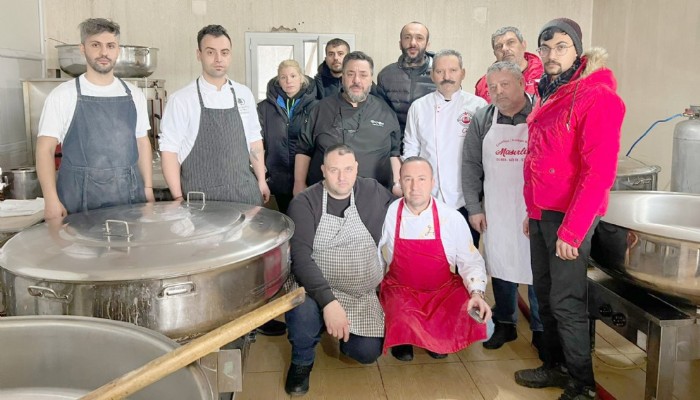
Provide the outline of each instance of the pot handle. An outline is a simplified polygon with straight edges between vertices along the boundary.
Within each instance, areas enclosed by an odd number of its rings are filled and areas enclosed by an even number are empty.
[[[163,298],[195,293],[196,287],[193,282],[186,282],[165,286],[159,292],[157,296],[159,298]]]
[[[130,234],[128,222],[121,220],[115,220],[109,219],[105,221],[105,231],[104,235],[108,237],[115,236],[120,237],[124,237],[128,239],[134,235]],[[113,233],[110,227],[110,223],[115,224],[124,224],[125,234]]]
[[[70,294],[61,295],[57,294],[55,290],[47,287],[37,286],[28,286],[27,289],[29,294],[34,297],[43,297],[49,299],[56,300],[67,303],[70,302],[71,298]]]
[[[186,200],[189,206],[190,200],[190,196],[194,194],[198,194],[201,195],[202,206],[204,206],[206,203],[206,196],[204,192],[198,191],[191,191],[187,193],[187,195]]]

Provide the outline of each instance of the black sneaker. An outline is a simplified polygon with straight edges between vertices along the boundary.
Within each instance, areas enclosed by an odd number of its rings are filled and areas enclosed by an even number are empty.
[[[391,354],[397,359],[401,361],[412,361],[414,357],[413,349],[413,345],[398,345],[400,346],[395,346],[391,348]]]
[[[563,366],[559,365],[552,367],[544,365],[535,369],[528,369],[516,371],[514,375],[516,383],[522,386],[533,388],[558,387],[565,388],[570,379],[569,375]]]
[[[427,353],[431,358],[436,359],[443,359],[447,357],[448,355],[449,354],[437,353],[433,352],[428,350],[426,350]]]
[[[517,332],[515,324],[504,323],[496,322],[494,332],[490,339],[484,342],[483,343],[483,347],[487,349],[497,349],[501,347],[506,343],[517,339]]]
[[[313,363],[308,366],[301,366],[292,363],[289,368],[285,384],[285,390],[289,395],[298,396],[306,394],[309,389],[309,383],[310,373],[313,367]]]
[[[586,386],[582,386],[578,385],[571,381],[570,380],[567,384],[563,393],[559,398],[559,400],[594,400],[596,397],[596,391],[594,387]]]
[[[256,329],[257,332],[263,335],[268,336],[280,336],[286,334],[286,323],[279,321],[273,319],[265,323]]]

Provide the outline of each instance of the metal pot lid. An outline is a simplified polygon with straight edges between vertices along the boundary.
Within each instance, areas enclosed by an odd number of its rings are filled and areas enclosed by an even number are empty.
[[[37,225],[21,232],[7,242],[0,252],[0,267],[17,275],[48,280],[73,282],[160,279],[197,273],[241,262],[265,253],[287,242],[293,233],[293,222],[283,214],[260,207],[235,203],[206,201],[206,203],[164,202],[120,206],[72,214],[63,219],[63,223]]]
[[[645,175],[652,174],[660,172],[661,168],[658,166],[652,165],[654,166],[647,165],[635,159],[628,157],[619,157],[618,160],[617,175],[618,177],[625,176],[630,176]]]

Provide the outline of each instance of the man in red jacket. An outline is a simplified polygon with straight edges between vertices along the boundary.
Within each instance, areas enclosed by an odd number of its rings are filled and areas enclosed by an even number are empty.
[[[540,368],[517,371],[514,376],[517,383],[529,387],[561,387],[566,389],[560,399],[592,400],[596,393],[592,366],[587,308],[587,267],[593,230],[606,210],[609,191],[615,180],[620,139],[620,130],[626,107],[616,92],[616,81],[611,71],[605,67],[608,52],[596,47],[583,55],[580,26],[570,19],[560,18],[546,23],[538,37],[539,51],[546,71],[538,85],[539,98],[528,120],[529,137],[527,154],[524,165],[524,196],[529,219],[523,229],[529,234],[534,286],[540,307],[539,311],[544,327],[544,341],[539,355],[544,364]]]
[[[536,95],[537,89],[537,85],[543,73],[543,68],[540,59],[537,55],[526,52],[527,43],[524,39],[519,29],[511,26],[507,26],[499,29],[491,37],[493,51],[496,58],[496,62],[505,61],[516,63],[522,71],[525,82],[525,90],[527,94]],[[475,88],[475,94],[480,97],[484,98],[488,103],[491,103],[491,99],[488,89],[488,85],[486,79],[486,74],[477,81]]]

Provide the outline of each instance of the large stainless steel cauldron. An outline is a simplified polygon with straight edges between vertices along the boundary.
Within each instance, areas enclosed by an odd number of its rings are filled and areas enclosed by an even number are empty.
[[[2,346],[2,355],[0,363],[0,399],[75,399],[176,348],[179,344],[158,333],[126,323],[94,318],[67,316],[4,317],[0,323],[0,342]],[[196,362],[129,396],[131,400],[148,399],[204,399],[209,400],[215,398],[200,366]]]
[[[120,50],[118,58],[114,67],[114,74],[119,77],[126,78],[141,78],[150,76],[155,70],[157,66],[157,58],[158,48],[139,46],[120,45]],[[66,44],[66,45],[57,45],[59,65],[62,71],[74,77],[86,72],[86,62],[85,57],[80,51],[80,45]]]
[[[233,203],[217,202],[195,203],[164,202],[109,208],[70,215],[64,219],[65,225],[53,228],[45,223],[19,233],[0,250],[1,281],[4,288],[7,315],[74,315],[98,317],[124,321],[155,330],[177,340],[183,340],[200,335],[262,305],[280,289],[289,272],[288,257],[288,242],[293,232],[293,222],[281,213],[263,208]]]
[[[700,306],[700,195],[665,192],[637,191],[610,192],[609,208],[596,230],[592,245],[591,256],[600,267],[612,275],[652,290]]]

